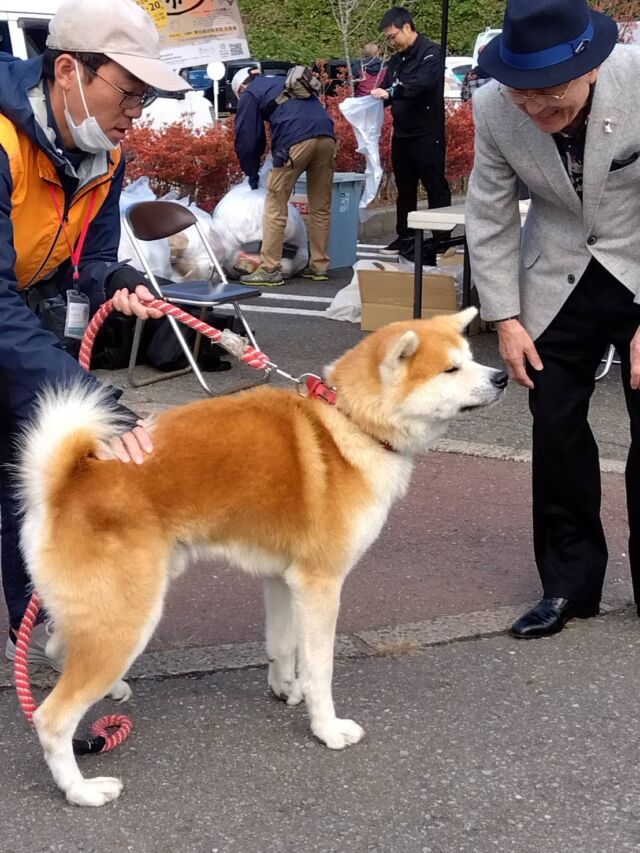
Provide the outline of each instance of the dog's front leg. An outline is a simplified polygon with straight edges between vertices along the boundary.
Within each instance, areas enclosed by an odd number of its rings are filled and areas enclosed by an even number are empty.
[[[336,625],[340,599],[341,579],[319,580],[311,573],[304,575],[293,567],[287,574],[287,579],[291,586],[298,629],[300,674],[303,691],[311,719],[311,728],[314,735],[332,749],[341,749],[360,740],[365,732],[358,724],[349,719],[336,718],[332,695],[333,655]]]
[[[276,697],[285,701],[290,705],[298,705],[303,697],[301,685],[296,677],[296,648],[297,636],[291,591],[281,577],[265,578],[264,593],[266,616],[266,647],[269,664],[268,685]]]

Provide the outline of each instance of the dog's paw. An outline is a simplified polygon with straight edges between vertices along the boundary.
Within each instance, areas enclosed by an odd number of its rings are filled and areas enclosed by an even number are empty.
[[[91,779],[84,779],[73,784],[66,792],[67,800],[71,803],[80,806],[101,806],[118,798],[123,788],[122,782],[118,778],[102,777],[96,777]]]
[[[312,727],[313,734],[329,748],[339,750],[356,743],[360,741],[364,734],[363,728],[353,721],[348,719],[336,719],[330,722]]]
[[[288,680],[281,680],[269,676],[269,686],[274,696],[278,699],[285,702],[290,706],[298,705],[302,701],[304,697],[301,685],[298,679]]]
[[[119,680],[112,688],[108,694],[108,698],[120,703],[124,703],[130,699],[132,695],[132,691],[128,684],[123,680]]]

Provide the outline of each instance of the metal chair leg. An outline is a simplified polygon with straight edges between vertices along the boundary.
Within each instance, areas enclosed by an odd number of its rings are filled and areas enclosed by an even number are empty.
[[[620,364],[620,360],[614,358],[616,352],[614,345],[609,345],[604,358],[603,357],[604,366],[600,372],[596,374],[595,381],[598,381],[606,376],[611,368],[612,364]]]
[[[177,370],[141,379],[136,376],[136,371],[137,359],[143,328],[146,321],[138,318],[135,325],[133,342],[129,361],[127,377],[131,387],[136,388],[142,387],[153,384],[191,372],[191,368],[187,367]]]

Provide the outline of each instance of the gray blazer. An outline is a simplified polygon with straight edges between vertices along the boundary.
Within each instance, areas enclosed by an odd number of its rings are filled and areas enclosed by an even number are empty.
[[[640,302],[640,46],[618,45],[600,68],[587,129],[582,204],[572,185],[551,135],[540,131],[521,110],[510,102],[494,81],[478,90],[473,100],[476,129],[475,160],[466,203],[466,227],[474,280],[479,291],[482,315],[487,321],[518,315],[534,340],[556,316],[593,256],[634,294],[634,302]],[[530,187],[531,205],[522,230],[519,216],[517,175]],[[612,161],[629,164],[611,171]]]

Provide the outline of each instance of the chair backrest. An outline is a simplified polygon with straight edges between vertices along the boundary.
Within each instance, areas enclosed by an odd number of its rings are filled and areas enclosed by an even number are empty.
[[[155,200],[135,203],[129,206],[126,210],[125,215],[135,237],[144,241],[150,241],[169,237],[195,224],[197,220],[195,214],[182,204],[171,201]]]

